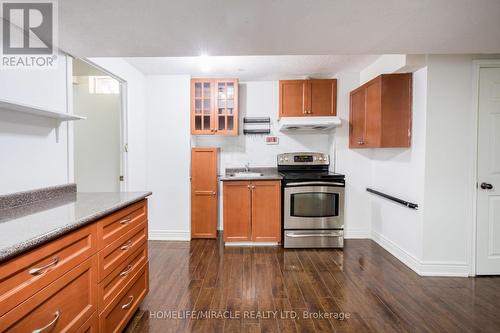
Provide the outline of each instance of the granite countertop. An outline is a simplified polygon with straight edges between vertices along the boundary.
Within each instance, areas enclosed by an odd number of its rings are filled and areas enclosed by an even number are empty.
[[[227,181],[250,180],[281,180],[282,176],[278,173],[277,168],[273,167],[257,167],[248,169],[251,172],[261,173],[264,175],[262,176],[235,177],[229,176],[236,172],[244,172],[246,168],[229,168],[225,169],[225,175],[220,177],[220,181]]]
[[[76,186],[71,184],[64,186],[13,194],[13,195],[0,196],[0,262],[2,262],[96,220],[131,204],[139,201],[152,194],[151,192],[112,192],[94,193],[76,192]]]

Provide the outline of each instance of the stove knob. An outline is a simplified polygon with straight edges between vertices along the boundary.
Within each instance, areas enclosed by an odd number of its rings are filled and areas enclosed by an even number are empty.
[[[284,159],[287,163],[289,160],[286,156]]]
[[[279,158],[279,162],[283,162],[283,158]]]

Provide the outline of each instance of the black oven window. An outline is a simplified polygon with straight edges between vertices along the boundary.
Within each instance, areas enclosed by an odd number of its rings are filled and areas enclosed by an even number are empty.
[[[297,193],[291,195],[291,216],[298,217],[331,217],[338,216],[338,211],[339,193],[328,193],[312,192],[310,193]]]

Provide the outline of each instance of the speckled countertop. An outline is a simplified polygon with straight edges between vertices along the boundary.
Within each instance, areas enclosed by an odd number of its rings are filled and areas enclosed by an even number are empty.
[[[75,185],[67,185],[75,188],[69,190],[67,186],[56,188],[50,188],[52,194],[46,195],[39,195],[46,192],[38,190],[36,197],[32,202],[33,193],[25,192],[16,196],[0,196],[0,203],[0,230],[0,262],[4,261],[94,221],[102,217],[138,201],[152,194],[151,192],[132,192],[92,193],[76,192]],[[2,206],[2,202],[18,203],[17,205],[8,207]]]
[[[246,170],[243,168],[229,168],[225,169],[225,175],[220,177],[221,182],[222,181],[255,180],[281,180],[282,176],[278,173],[277,168],[273,167],[254,167],[249,169],[250,172],[262,173],[264,175],[255,177],[256,176],[242,177],[232,177],[231,174],[238,172],[242,172]]]

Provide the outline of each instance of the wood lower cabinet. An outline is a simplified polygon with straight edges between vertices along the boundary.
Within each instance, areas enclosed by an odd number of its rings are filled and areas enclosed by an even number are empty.
[[[349,144],[350,148],[387,148],[410,147],[411,143],[411,125],[412,85],[412,73],[398,73],[396,74],[384,74],[366,83],[350,93],[350,125]]]
[[[218,184],[217,180],[218,164],[218,148],[193,148],[191,155],[191,238],[217,238],[218,199]]]
[[[30,332],[43,329],[48,332],[117,332],[123,329],[149,290],[148,278],[147,233],[147,203],[145,199],[97,221],[1,264],[0,269],[0,332]]]
[[[332,116],[336,116],[337,88],[337,79],[315,79],[311,80],[279,80],[279,117],[289,117]]]
[[[239,120],[238,113],[238,79],[227,79],[219,78],[215,79],[205,78],[197,78],[191,80],[191,134],[196,135],[214,135],[237,136]]]
[[[223,185],[224,237],[225,242],[281,242],[281,181],[265,181],[225,181]]]

